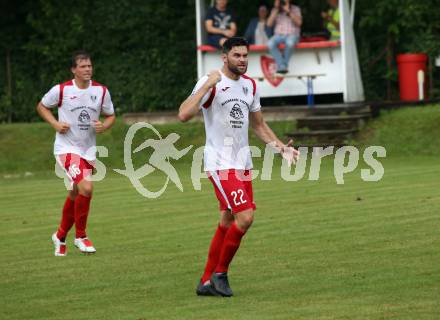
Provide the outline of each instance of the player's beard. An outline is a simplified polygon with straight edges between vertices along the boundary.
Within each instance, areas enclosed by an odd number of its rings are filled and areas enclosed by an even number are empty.
[[[244,63],[244,69],[240,69],[238,66],[233,64],[228,60],[228,69],[234,74],[238,76],[240,76],[246,73],[248,65],[246,61],[246,63]]]

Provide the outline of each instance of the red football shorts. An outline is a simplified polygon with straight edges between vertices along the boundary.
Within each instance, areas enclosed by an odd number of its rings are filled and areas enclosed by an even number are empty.
[[[79,156],[79,155],[71,153],[66,154],[56,155],[56,159],[58,163],[64,170],[69,179],[73,184],[77,184],[81,182],[85,178],[93,174],[94,163],[84,159]]]
[[[240,170],[230,169],[228,170],[223,170],[207,172],[208,176],[214,187],[220,210],[230,210],[232,214],[234,214],[249,209],[256,209],[253,199],[252,181],[251,180],[252,176],[250,170]]]

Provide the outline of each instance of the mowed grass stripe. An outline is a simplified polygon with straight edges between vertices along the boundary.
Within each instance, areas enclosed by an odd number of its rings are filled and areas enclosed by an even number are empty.
[[[202,191],[195,192],[190,188],[182,193],[172,185],[161,198],[154,200],[142,198],[124,177],[112,176],[96,185],[90,220],[90,231],[99,253],[92,257],[84,257],[73,249],[71,234],[68,239],[69,255],[64,259],[54,259],[49,237],[58,223],[65,192],[60,181],[55,179],[41,183],[50,185],[52,195],[35,200],[31,190],[39,183],[21,184],[25,195],[6,214],[8,221],[0,226],[3,237],[0,289],[3,299],[0,317],[11,319],[59,319],[59,312],[52,306],[63,305],[63,319],[204,319],[208,317],[221,319],[434,319],[440,310],[436,302],[440,283],[438,268],[440,258],[437,252],[439,220],[436,213],[440,200],[436,192],[440,184],[430,169],[437,166],[435,160],[418,168],[406,163],[396,163],[380,183],[361,182],[359,172],[347,175],[345,186],[336,185],[331,169],[324,170],[320,181],[285,182],[275,175],[273,181],[256,181],[254,188],[258,208],[254,226],[246,236],[231,268],[231,283],[237,295],[232,299],[204,299],[196,297],[193,292],[204,265],[208,245],[217,222],[216,203],[209,181],[202,182]],[[184,187],[191,187],[188,178],[182,173]],[[150,186],[160,185],[161,181],[158,175]],[[28,308],[19,308],[20,304],[26,302]],[[6,213],[1,209],[1,219]]]

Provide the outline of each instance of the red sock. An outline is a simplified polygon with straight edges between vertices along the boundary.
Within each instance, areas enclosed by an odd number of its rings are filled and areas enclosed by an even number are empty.
[[[203,283],[210,279],[212,274],[217,266],[221,251],[221,250],[226,233],[229,228],[219,224],[210,245],[208,256],[208,259],[206,264],[204,273],[201,280]]]
[[[66,198],[62,212],[62,217],[60,225],[57,232],[57,238],[60,239],[65,239],[67,235],[74,223],[74,204],[75,202],[69,197]]]
[[[246,232],[241,230],[237,227],[235,223],[233,223],[227,232],[224,241],[221,252],[218,265],[215,269],[215,272],[227,272],[229,265],[233,258],[240,245],[241,240]]]
[[[75,210],[74,219],[75,217],[76,238],[82,238],[86,237],[86,229],[87,221],[89,210],[91,198],[80,194],[78,194],[75,200]]]

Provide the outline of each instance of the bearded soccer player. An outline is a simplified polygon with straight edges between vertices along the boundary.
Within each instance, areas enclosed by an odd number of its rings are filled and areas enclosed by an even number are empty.
[[[76,233],[74,244],[82,253],[95,253],[96,251],[86,232],[87,221],[93,188],[92,180],[86,178],[91,177],[96,157],[96,135],[105,131],[113,125],[115,120],[114,110],[109,91],[106,87],[92,80],[93,69],[90,55],[83,51],[78,51],[72,55],[71,70],[75,79],[53,86],[44,96],[37,106],[37,113],[56,130],[56,136],[54,147],[54,154],[57,162],[65,171],[72,184],[72,188],[65,201],[62,211],[62,218],[58,230],[51,236],[55,247],[55,256],[63,256],[67,255],[66,236],[74,224]],[[54,116],[51,111],[52,108],[58,108],[58,121]],[[100,121],[100,114],[104,114],[104,121]]]
[[[202,110],[205,124],[206,140],[204,155],[204,169],[213,185],[219,203],[220,221],[210,245],[206,267],[196,290],[197,295],[211,295],[230,297],[233,293],[230,287],[227,274],[229,266],[240,245],[241,240],[252,224],[256,207],[254,203],[251,179],[251,172],[252,164],[250,150],[248,143],[248,127],[250,123],[255,133],[263,142],[272,144],[283,156],[290,163],[298,158],[299,152],[292,147],[292,140],[286,145],[279,140],[263,119],[260,102],[260,96],[255,81],[245,75],[248,64],[248,42],[243,38],[234,37],[227,40],[223,45],[222,54],[223,66],[221,70],[211,72],[199,80],[190,96],[181,104],[178,116],[181,121],[186,122]]]

